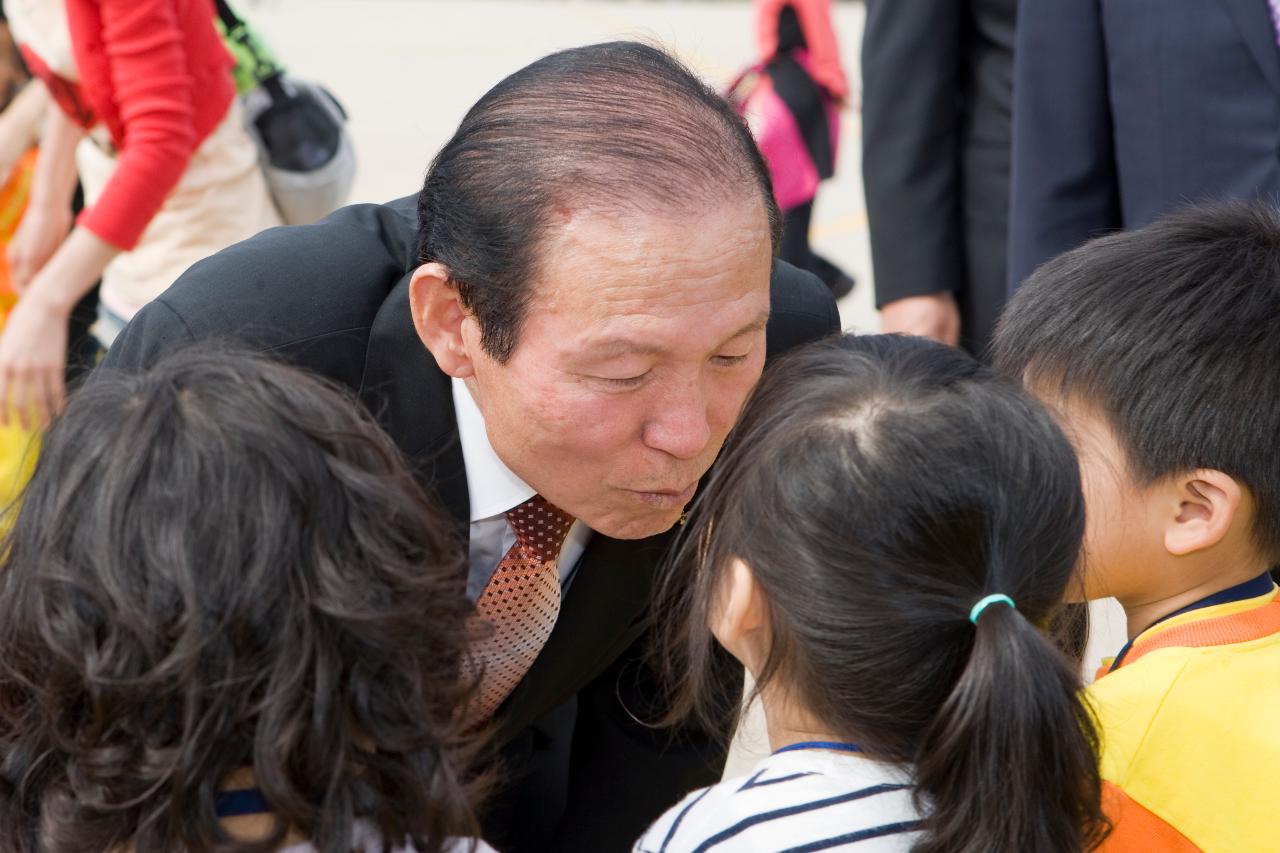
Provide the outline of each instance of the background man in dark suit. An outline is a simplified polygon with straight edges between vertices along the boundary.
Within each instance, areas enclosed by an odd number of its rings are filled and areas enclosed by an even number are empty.
[[[882,310],[882,330],[923,335],[982,355],[1005,299],[1013,48],[1017,0],[868,0],[862,51],[863,89],[863,165],[877,306]]]
[[[1016,288],[1038,265],[1104,231],[1144,226],[1169,209],[1198,199],[1273,196],[1280,190],[1280,55],[1276,25],[1267,0],[1036,0],[1021,7],[1017,39],[1009,284]]]
[[[230,335],[355,388],[456,518],[469,543],[469,592],[483,603],[507,569],[521,508],[549,505],[569,530],[558,556],[538,563],[556,576],[559,612],[548,639],[522,633],[512,647],[532,644],[535,658],[492,716],[509,782],[486,817],[487,836],[503,850],[627,850],[649,820],[690,788],[715,780],[723,763],[723,744],[688,731],[677,740],[640,722],[654,711],[654,685],[641,660],[651,578],[671,530],[715,456],[770,354],[837,329],[834,301],[818,279],[774,262],[779,221],[763,163],[745,127],[726,104],[667,56],[643,45],[616,43],[556,53],[506,78],[476,104],[431,166],[415,213],[411,200],[348,208],[314,227],[272,230],[197,265],[133,321],[107,356],[106,367],[139,367],[186,340]],[[519,602],[522,618],[537,609]]]

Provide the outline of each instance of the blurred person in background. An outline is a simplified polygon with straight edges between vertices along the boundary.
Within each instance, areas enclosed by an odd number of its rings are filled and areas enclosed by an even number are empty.
[[[1018,0],[869,0],[862,52],[863,86],[863,166],[877,307],[882,311],[882,331],[926,336],[983,357],[1005,298],[1009,189],[1013,56]]]
[[[47,92],[42,84],[29,78],[0,6],[0,329],[17,300],[4,251],[12,239],[25,211],[38,153],[36,146],[40,127],[49,103]],[[31,449],[34,432],[15,423],[0,426],[0,505],[7,505],[16,498],[30,473],[34,459]],[[84,314],[77,312],[73,314],[73,324],[87,330]]]
[[[1017,288],[1040,264],[1105,232],[1146,226],[1166,211],[1196,200],[1263,197],[1274,201],[1280,192],[1280,4],[1266,0],[1142,0],[1115,4],[1098,0],[1037,0],[1024,6],[1018,23],[1014,123],[1009,288]]]
[[[105,349],[128,320],[196,260],[280,222],[260,169],[257,148],[243,127],[232,77],[232,61],[215,26],[211,0],[8,0],[6,10],[30,70],[44,83],[58,108],[49,111],[27,213],[9,250],[14,282],[22,295],[0,336],[0,418],[47,420],[62,403],[69,312],[101,277],[100,301],[94,335]],[[86,207],[72,228],[71,201],[78,175],[84,186]]]
[[[820,182],[834,176],[839,137],[839,112],[849,94],[831,14],[832,0],[756,0],[754,7],[759,62],[747,70],[730,89],[730,96],[747,118],[768,165],[777,201],[784,218],[779,258],[819,276],[838,299],[855,286],[852,277],[810,247],[810,232],[814,203]]]

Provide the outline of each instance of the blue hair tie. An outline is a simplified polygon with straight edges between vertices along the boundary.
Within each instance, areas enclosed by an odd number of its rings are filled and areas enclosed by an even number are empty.
[[[970,612],[969,618],[972,623],[976,625],[978,620],[982,613],[989,605],[997,603],[1002,603],[1016,610],[1016,606],[1014,600],[1008,596],[1003,594],[992,594],[984,597],[977,602],[972,608]]]

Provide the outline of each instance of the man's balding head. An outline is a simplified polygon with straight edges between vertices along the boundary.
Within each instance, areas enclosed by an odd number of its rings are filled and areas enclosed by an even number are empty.
[[[546,268],[544,250],[553,231],[577,213],[635,214],[685,219],[727,204],[757,204],[776,249],[780,218],[765,165],[744,122],[725,101],[668,54],[637,42],[614,42],[566,50],[537,61],[506,78],[481,98],[434,160],[419,198],[419,262],[441,264],[480,326],[484,348],[496,361],[505,362],[513,352],[539,274]]]

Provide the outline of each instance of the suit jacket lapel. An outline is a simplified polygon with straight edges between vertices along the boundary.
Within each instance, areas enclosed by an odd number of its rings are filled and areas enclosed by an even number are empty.
[[[499,713],[498,742],[505,741],[549,711],[569,700],[585,684],[605,669],[638,637],[651,595],[655,573],[672,540],[671,532],[642,540],[625,541],[594,535],[581,559],[552,634],[530,670]]]
[[[1277,35],[1266,0],[1221,0],[1231,15],[1244,41],[1260,67],[1264,77],[1276,91],[1280,94],[1280,47],[1277,43]]]
[[[406,273],[382,304],[372,326],[368,353],[359,393],[361,399],[397,443],[414,466],[419,479],[428,493],[436,495],[459,524],[465,539],[469,518],[469,497],[463,458],[458,434],[450,379],[438,366],[417,335],[410,312],[408,288],[410,274]]]

